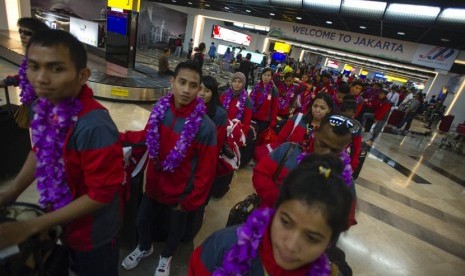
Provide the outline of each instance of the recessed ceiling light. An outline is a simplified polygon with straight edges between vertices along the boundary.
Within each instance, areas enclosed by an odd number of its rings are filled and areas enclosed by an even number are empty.
[[[229,7],[225,6],[224,8],[227,10],[229,10]]]
[[[448,42],[451,40],[446,38],[441,38],[440,40],[444,42]]]
[[[247,9],[246,12],[249,13],[252,11]]]
[[[192,5],[192,2],[188,2],[189,5]]]
[[[334,22],[330,21],[326,21],[326,24],[332,24]]]
[[[302,20],[302,17],[296,17],[297,20]]]
[[[398,35],[405,35],[405,33],[403,32],[397,32]]]
[[[364,26],[359,26],[361,30],[362,29],[366,29],[368,27]]]
[[[274,13],[270,13],[270,16],[275,16],[275,14]]]
[[[172,0],[173,3],[176,3],[176,0]]]
[[[209,4],[205,4],[206,7],[210,7],[210,5]]]

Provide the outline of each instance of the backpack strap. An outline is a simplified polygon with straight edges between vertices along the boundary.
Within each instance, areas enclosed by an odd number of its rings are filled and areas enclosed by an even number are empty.
[[[284,166],[288,159],[290,154],[294,149],[297,144],[295,143],[290,143],[290,147],[289,148],[283,157],[280,161],[278,167],[273,175],[273,181],[278,188],[277,181],[277,180]]]
[[[287,139],[289,139],[289,138],[293,133],[295,129],[300,122],[303,116],[303,113],[301,112],[299,112],[297,116],[296,121],[294,123],[293,128],[291,132],[288,136]]]

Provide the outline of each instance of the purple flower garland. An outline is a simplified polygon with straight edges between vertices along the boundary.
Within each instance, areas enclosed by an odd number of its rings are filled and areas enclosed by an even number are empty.
[[[28,81],[27,76],[27,58],[24,58],[20,66],[18,75],[20,79],[19,83],[20,91],[21,89],[20,96],[20,100],[22,104],[26,105],[30,105],[37,97],[37,96],[30,82]]]
[[[161,164],[162,170],[166,172],[174,172],[174,169],[180,165],[184,158],[188,149],[195,137],[201,125],[203,115],[206,113],[206,108],[202,99],[197,96],[194,111],[186,118],[185,124],[175,146],[169,153],[166,158]],[[173,98],[173,94],[168,94],[161,98],[155,105],[150,116],[148,124],[151,126],[147,131],[147,135],[146,144],[148,148],[149,157],[157,162],[160,162],[159,158],[160,138],[159,127],[164,118],[169,107],[171,99]]]
[[[350,162],[351,160],[349,155],[344,151],[342,151],[339,155],[339,157],[343,163],[343,170],[341,174],[341,177],[345,184],[349,187],[352,185],[352,168]],[[309,155],[309,153],[307,152],[302,152],[297,158],[297,163],[300,164],[303,160],[303,159]]]
[[[291,85],[290,87],[286,87],[286,85],[283,85],[284,88],[286,92],[285,96],[283,97],[280,96],[279,99],[278,104],[278,108],[279,110],[283,110],[287,108],[294,94],[295,85]]]
[[[35,154],[37,161],[35,176],[37,180],[37,188],[40,195],[39,204],[47,210],[56,210],[68,204],[72,199],[72,195],[67,183],[63,154],[66,137],[69,130],[78,120],[78,115],[82,108],[81,102],[77,99],[68,98],[55,105],[47,99],[40,98],[34,108],[35,115],[31,123],[32,133],[32,141],[36,149]]]
[[[271,91],[274,85],[272,81],[269,81],[265,88],[263,90],[262,86],[263,82],[261,80],[254,88],[250,96],[250,97],[253,102],[253,113],[254,113],[259,110],[263,103],[266,98]],[[257,96],[258,92],[256,91],[260,90],[261,94]]]
[[[239,103],[238,111],[235,117],[239,120],[242,120],[245,107],[245,104],[248,96],[247,91],[243,88],[238,99]],[[229,106],[234,96],[234,93],[231,87],[226,92],[225,97],[223,103],[223,107],[227,110],[229,110]]]
[[[251,268],[254,259],[257,258],[260,245],[275,212],[274,209],[268,208],[261,208],[253,211],[247,219],[246,223],[237,228],[237,235],[238,239],[236,244],[224,254],[223,259],[222,267],[217,268],[213,273],[213,276],[224,276],[247,275]],[[318,259],[313,262],[307,274],[309,276],[323,276],[330,275],[330,265],[326,254],[322,254]]]

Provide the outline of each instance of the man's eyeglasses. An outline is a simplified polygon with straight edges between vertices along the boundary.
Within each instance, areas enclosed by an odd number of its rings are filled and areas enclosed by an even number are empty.
[[[20,28],[19,31],[19,33],[24,35],[27,36],[32,36],[33,34],[33,32],[31,31],[25,30]]]
[[[361,130],[361,126],[359,122],[351,118],[345,117],[347,116],[340,115],[334,114],[336,115],[331,115],[329,118],[329,124],[334,127],[338,127],[343,126],[347,127],[352,134],[356,134],[360,132]]]

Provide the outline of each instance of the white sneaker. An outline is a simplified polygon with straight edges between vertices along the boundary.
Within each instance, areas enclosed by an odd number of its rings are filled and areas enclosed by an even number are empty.
[[[169,276],[170,272],[170,266],[172,258],[173,257],[164,257],[160,256],[160,258],[158,266],[155,272],[154,276]]]
[[[139,264],[140,260],[151,255],[153,252],[153,246],[149,249],[151,250],[142,251],[140,250],[138,245],[138,247],[123,260],[122,265],[124,269],[129,270],[134,268]]]

